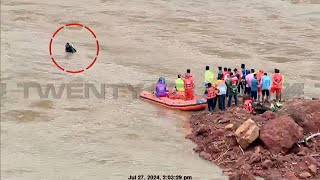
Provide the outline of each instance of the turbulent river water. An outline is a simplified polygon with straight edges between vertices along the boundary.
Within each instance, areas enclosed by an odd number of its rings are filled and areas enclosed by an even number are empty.
[[[1,180],[38,179],[126,179],[131,175],[173,175],[192,176],[195,180],[226,179],[217,167],[199,158],[192,150],[194,144],[184,138],[189,129],[187,123],[190,113],[168,110],[140,100],[131,95],[129,88],[144,85],[141,89],[146,89],[156,82],[159,76],[165,76],[168,82],[172,82],[178,73],[184,73],[187,68],[191,69],[198,87],[202,86],[204,67],[209,64],[215,71],[218,66],[239,67],[244,62],[249,68],[262,69],[271,74],[274,68],[279,68],[289,83],[304,83],[304,97],[319,96],[320,78],[320,0],[270,0],[266,1],[250,0],[246,1],[234,0],[130,0],[80,0],[76,1],[48,0],[2,0],[1,5],[1,83],[6,84],[6,91],[1,100]],[[56,67],[52,61],[48,49],[51,36],[60,26],[75,22],[84,24],[94,31],[101,47],[97,61],[89,70],[79,74],[69,74]],[[55,36],[52,46],[52,53],[57,62],[65,68],[76,69],[90,64],[96,53],[95,39],[87,30],[69,27],[62,30]],[[87,98],[67,98],[67,91],[63,91],[61,99],[50,96],[41,98],[35,87],[26,93],[22,87],[17,87],[17,83],[24,84],[31,82],[40,85],[44,89],[49,84],[53,84],[57,91],[62,84],[79,83],[93,83],[100,92],[100,84],[107,84],[105,99],[97,98],[92,94]],[[63,52],[65,42],[73,42],[78,50],[77,54],[67,55]],[[117,99],[113,94],[119,85]],[[200,88],[196,91],[201,94],[204,90]],[[24,97],[25,93],[30,97]]]

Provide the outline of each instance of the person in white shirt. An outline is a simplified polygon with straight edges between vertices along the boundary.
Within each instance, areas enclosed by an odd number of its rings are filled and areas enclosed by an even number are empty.
[[[219,86],[218,84],[216,88],[218,89],[218,102],[219,106],[218,104],[220,110],[222,111],[225,110],[226,92],[227,90],[226,84],[222,81],[222,77],[220,75],[218,78],[218,82],[219,80],[223,83],[220,83]]]

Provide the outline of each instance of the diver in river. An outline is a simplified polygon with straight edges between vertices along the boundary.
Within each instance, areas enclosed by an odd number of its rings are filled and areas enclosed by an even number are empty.
[[[67,43],[66,43],[65,47],[65,51],[69,53],[75,53],[76,51],[75,47],[71,44]]]

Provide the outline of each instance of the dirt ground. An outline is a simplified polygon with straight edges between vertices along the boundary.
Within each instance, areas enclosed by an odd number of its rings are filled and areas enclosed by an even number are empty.
[[[262,114],[254,115],[244,109],[238,107],[234,107],[223,112],[217,111],[212,113],[204,112],[200,112],[193,114],[190,120],[191,133],[185,137],[190,139],[198,145],[194,150],[198,153],[201,158],[212,162],[223,169],[223,173],[233,179],[255,179],[254,176],[259,176],[268,179],[320,179],[320,173],[317,168],[320,166],[320,136],[316,137],[305,143],[297,143],[294,137],[298,137],[296,130],[292,130],[292,125],[302,130],[303,129],[302,139],[313,133],[316,133],[316,129],[320,129],[318,125],[320,120],[319,112],[317,108],[320,104],[319,99],[315,98],[312,100],[300,99],[296,99],[283,103],[283,107],[279,111],[275,113],[268,111]],[[240,125],[248,119],[252,119],[260,129],[260,136],[246,148],[241,148],[237,141],[235,131]],[[272,135],[271,140],[267,138],[261,138],[262,136],[266,137]],[[313,130],[310,126],[314,126]]]

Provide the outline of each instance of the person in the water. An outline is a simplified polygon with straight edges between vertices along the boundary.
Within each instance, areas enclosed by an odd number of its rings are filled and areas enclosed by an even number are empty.
[[[73,46],[68,43],[66,43],[65,47],[65,51],[69,53],[75,53],[76,51],[76,50]]]

